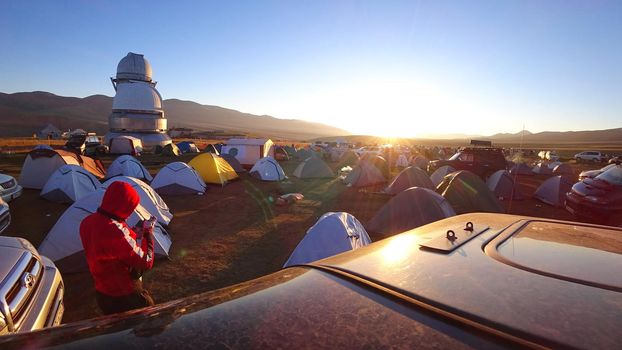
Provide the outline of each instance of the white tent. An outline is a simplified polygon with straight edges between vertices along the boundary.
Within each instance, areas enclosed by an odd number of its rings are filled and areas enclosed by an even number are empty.
[[[358,249],[371,243],[371,239],[360,222],[353,215],[343,212],[328,212],[320,217],[320,218],[307,232],[284,265],[286,267],[299,264],[304,264],[329,257],[343,252]]]
[[[116,176],[128,176],[140,179],[143,179],[149,182],[153,181],[153,178],[144,166],[135,158],[129,155],[124,155],[117,157],[109,167],[106,174],[106,180]]]
[[[250,171],[250,175],[264,181],[281,181],[287,178],[283,170],[277,161],[271,157],[267,156],[257,161]]]
[[[396,161],[395,166],[404,168],[409,166],[410,164],[409,160],[408,159],[405,154],[400,154]]]
[[[102,201],[105,190],[100,188],[72,204],[62,215],[49,232],[38,249],[39,253],[51,259],[65,272],[87,271],[88,267],[84,258],[83,247],[79,233],[80,224],[85,217],[97,211]],[[157,223],[154,232],[154,248],[156,256],[167,256],[171,245],[171,238],[164,228]],[[126,221],[129,227],[135,226],[138,222],[149,218],[150,214],[146,209],[139,204],[137,208]]]
[[[143,152],[143,147],[141,139],[135,137],[124,135],[120,135],[122,136],[117,136],[110,139],[109,144],[111,154],[125,154],[138,155]]]
[[[234,139],[236,138],[227,140],[227,144],[222,147],[221,154],[228,154],[232,155],[244,166],[251,166],[256,163],[260,159],[269,156],[274,156],[274,147],[272,140],[268,139]]]
[[[51,175],[59,168],[66,164],[81,165],[76,155],[70,152],[60,150],[36,149],[28,153],[22,167],[18,182],[23,188],[42,189]]]
[[[448,165],[444,165],[446,166],[442,166],[435,171],[430,175],[430,178],[434,186],[438,186],[442,181],[444,177],[450,173],[457,171],[452,167]]]
[[[203,180],[195,170],[184,162],[173,162],[162,168],[155,177],[150,186],[159,193],[171,195],[180,194],[204,194],[207,188],[207,186]]]
[[[80,166],[74,165],[63,165],[52,174],[44,186],[40,194],[44,198],[53,202],[66,203],[72,203],[82,198],[88,194],[98,189],[101,185],[98,179],[85,169]]]
[[[169,224],[173,216],[168,207],[161,197],[146,183],[136,178],[124,176],[118,176],[108,180],[102,184],[102,188],[107,189],[113,182],[120,181],[125,182],[131,185],[136,190],[140,197],[140,204],[152,215],[157,218],[157,221],[161,224],[165,226]]]

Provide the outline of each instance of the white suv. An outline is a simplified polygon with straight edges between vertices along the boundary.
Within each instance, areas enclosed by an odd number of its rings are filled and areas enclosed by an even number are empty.
[[[25,239],[14,237],[0,236],[0,335],[19,332],[24,332],[59,325],[62,319],[64,308],[63,302],[64,290],[61,274],[51,260],[38,254],[37,250]]]
[[[601,162],[605,160],[605,157],[601,152],[597,151],[585,151],[574,155],[574,159],[578,162],[585,161],[597,162]]]

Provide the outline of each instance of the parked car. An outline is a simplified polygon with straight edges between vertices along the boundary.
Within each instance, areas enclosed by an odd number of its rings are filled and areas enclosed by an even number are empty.
[[[586,178],[582,181],[575,184],[566,196],[566,209],[578,218],[598,223],[614,225],[622,225],[622,166],[615,165],[593,178]]]
[[[21,186],[17,182],[14,177],[9,175],[0,173],[0,196],[5,202],[9,202],[14,199],[22,195],[23,190]]]
[[[460,150],[447,160],[441,160],[429,161],[427,169],[429,174],[443,166],[448,165],[457,170],[467,170],[479,176],[484,180],[493,173],[499,170],[506,169],[507,165],[502,149],[498,148],[484,148],[468,147]]]
[[[38,254],[35,248],[25,239],[14,237],[0,236],[0,335],[26,332],[59,325],[62,320],[64,309],[63,299],[64,293],[63,281],[60,273],[51,260]]]
[[[8,204],[0,197],[0,233],[2,233],[10,224],[11,220],[10,209]]]
[[[93,133],[89,133],[87,134],[77,134],[70,136],[69,140],[65,143],[65,149],[89,156],[101,155],[108,153],[108,147],[101,142],[100,138]]]
[[[588,170],[582,171],[579,175],[579,181],[581,181],[587,178],[594,178],[609,169],[616,166],[616,164],[610,164],[600,169],[592,170]]]
[[[28,334],[0,337],[0,348],[7,349],[30,347],[81,348],[113,348],[122,345],[134,348],[323,348],[406,348],[429,347],[450,349],[463,348],[559,348],[618,349],[622,308],[622,284],[619,270],[622,246],[618,238],[622,230],[595,225],[501,214],[477,213],[457,216],[435,222],[352,251],[308,264],[289,267],[273,274],[226,288],[120,314],[73,323]]]
[[[574,155],[574,158],[576,162],[602,162],[606,160],[606,156],[602,153],[598,151],[585,151]]]

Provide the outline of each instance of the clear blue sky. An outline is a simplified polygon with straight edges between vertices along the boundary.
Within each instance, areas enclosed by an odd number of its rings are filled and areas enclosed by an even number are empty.
[[[144,54],[151,63],[163,98],[177,98],[283,118],[298,118],[329,123],[357,133],[412,135],[447,133],[487,134],[520,131],[523,125],[530,131],[596,129],[622,127],[622,1],[525,0],[519,1],[235,1],[4,1],[0,2],[0,92],[45,90],[64,96],[114,95],[108,78],[114,74],[118,61],[130,51]]]

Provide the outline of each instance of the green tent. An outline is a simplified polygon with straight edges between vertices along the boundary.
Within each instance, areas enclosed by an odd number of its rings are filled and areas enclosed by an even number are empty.
[[[457,214],[476,212],[492,212],[499,213],[504,212],[502,208],[494,194],[478,176],[468,171],[458,171],[446,175],[437,188],[437,192],[447,199]]]

